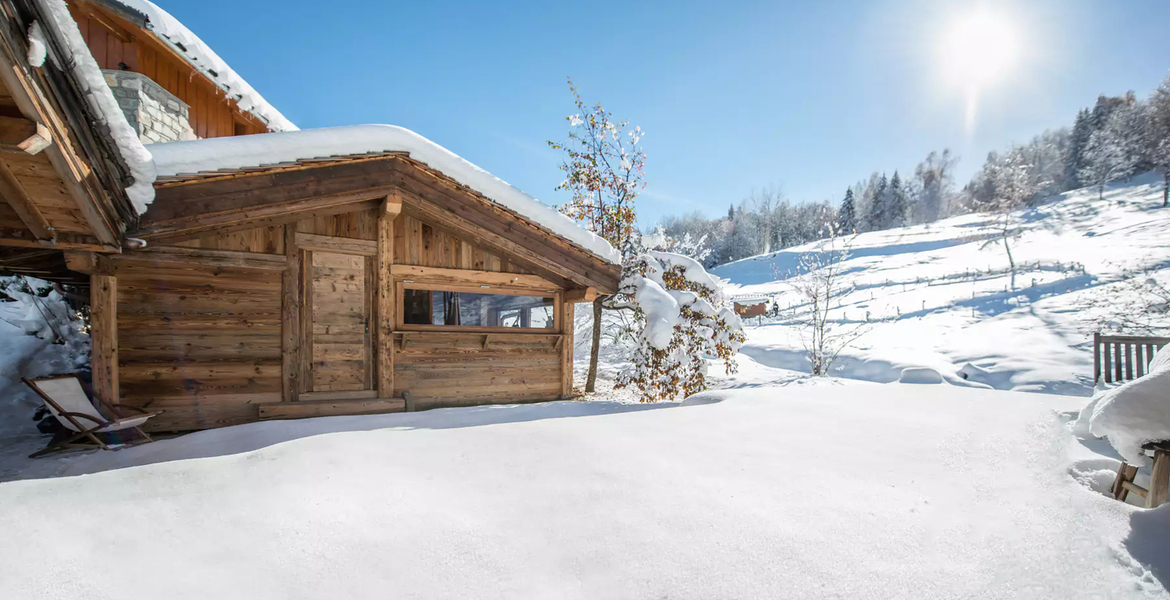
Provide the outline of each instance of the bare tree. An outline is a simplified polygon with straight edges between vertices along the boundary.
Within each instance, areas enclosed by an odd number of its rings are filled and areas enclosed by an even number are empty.
[[[801,254],[799,261],[800,273],[787,279],[790,288],[804,301],[794,309],[794,318],[799,330],[802,345],[810,362],[812,375],[826,376],[839,353],[869,330],[868,323],[849,324],[831,319],[830,312],[833,308],[840,308],[844,300],[855,291],[855,286],[844,281],[844,263],[850,258],[852,238],[840,238],[834,235],[818,245],[817,249]]]

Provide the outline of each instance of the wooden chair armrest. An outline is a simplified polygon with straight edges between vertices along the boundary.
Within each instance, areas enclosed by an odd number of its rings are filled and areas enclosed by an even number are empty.
[[[145,414],[149,412],[142,408],[135,406],[119,404],[110,404],[103,402],[105,406],[109,407],[112,412],[117,412],[123,410],[127,410],[139,413],[140,414]]]

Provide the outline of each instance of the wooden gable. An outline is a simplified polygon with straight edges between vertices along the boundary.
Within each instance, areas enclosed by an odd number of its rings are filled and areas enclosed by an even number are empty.
[[[396,220],[394,238],[396,261],[401,264],[537,274],[564,289],[594,289],[603,294],[615,292],[621,268],[597,257],[406,156],[392,155],[315,165],[248,169],[222,174],[204,173],[185,180],[169,180],[156,186],[156,199],[132,235],[158,244],[247,229],[320,219],[320,227],[336,227],[340,216],[348,213],[354,237],[374,239],[376,219],[372,216],[386,197],[401,202],[402,217]]]

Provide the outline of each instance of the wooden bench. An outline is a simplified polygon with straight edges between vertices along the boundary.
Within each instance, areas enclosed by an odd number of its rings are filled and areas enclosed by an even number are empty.
[[[1170,337],[1130,336],[1117,336],[1094,333],[1094,385],[1101,382],[1108,383],[1120,383],[1138,378],[1146,374],[1156,351],[1170,343]]]
[[[1151,480],[1149,489],[1143,488],[1134,483],[1134,479],[1138,470],[1137,466],[1122,462],[1120,466],[1112,488],[1112,492],[1115,498],[1124,502],[1130,492],[1136,493],[1145,499],[1145,507],[1154,508],[1167,502],[1170,491],[1170,440],[1145,444],[1142,449],[1152,453],[1153,459],[1153,466],[1151,472]]]

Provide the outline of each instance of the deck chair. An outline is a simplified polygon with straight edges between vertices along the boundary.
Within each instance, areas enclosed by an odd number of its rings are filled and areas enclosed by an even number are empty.
[[[21,380],[40,396],[50,412],[64,428],[49,443],[45,448],[28,456],[32,458],[72,448],[98,448],[109,451],[111,447],[96,434],[112,434],[132,429],[137,435],[137,440],[120,445],[134,445],[154,441],[140,427],[158,413],[150,413],[140,408],[126,405],[111,405],[97,399],[105,410],[105,415],[94,406],[76,374]]]

